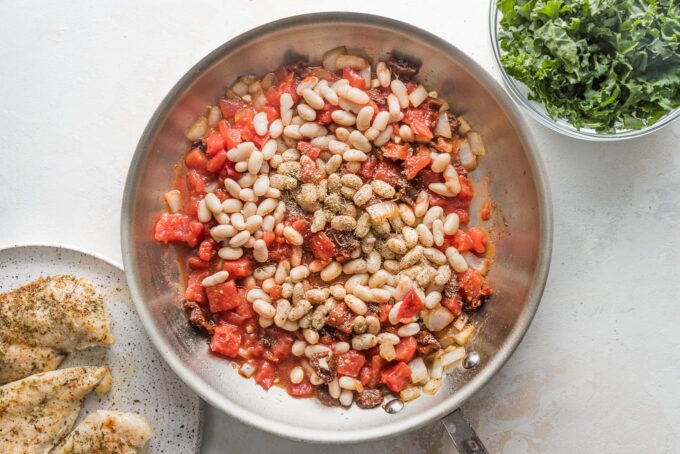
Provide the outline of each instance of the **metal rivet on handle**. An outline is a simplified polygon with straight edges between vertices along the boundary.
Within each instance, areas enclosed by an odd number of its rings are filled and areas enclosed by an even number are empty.
[[[477,352],[473,351],[468,353],[464,359],[462,364],[465,369],[471,369],[475,367],[480,363],[481,359],[480,355]]]
[[[394,414],[399,412],[403,409],[404,405],[403,401],[399,399],[393,399],[389,401],[383,406],[383,407],[386,412],[390,414]]]

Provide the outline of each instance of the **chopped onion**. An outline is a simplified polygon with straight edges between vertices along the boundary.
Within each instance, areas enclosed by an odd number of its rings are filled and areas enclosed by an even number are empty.
[[[441,360],[442,352],[437,352],[431,362],[429,370],[429,374],[432,379],[440,379],[443,374],[443,368]]]
[[[415,89],[408,95],[409,99],[414,107],[417,107],[428,98],[428,93],[423,85],[420,85]]]
[[[231,90],[239,96],[243,96],[247,94],[248,92],[248,85],[242,81],[238,81],[232,85]]]
[[[437,393],[441,386],[441,381],[442,380],[433,378],[428,381],[422,388],[423,392],[424,392],[430,395],[434,395]]]
[[[179,190],[172,190],[165,193],[164,196],[165,201],[171,213],[176,213],[180,211],[181,207],[181,194]]]
[[[336,71],[337,69],[336,64],[336,60],[338,56],[347,54],[347,50],[345,46],[340,46],[330,50],[324,53],[322,57],[322,65],[326,70],[331,71]]]
[[[199,116],[187,129],[185,133],[186,138],[193,142],[202,139],[208,130],[208,120],[203,116]]]
[[[467,322],[469,318],[467,314],[463,313],[454,321],[453,327],[457,330],[459,331],[463,329],[467,323]]]
[[[467,263],[469,267],[475,270],[481,274],[486,275],[489,269],[489,259],[479,257],[470,251],[466,251],[461,254]]]
[[[441,358],[442,365],[444,369],[452,365],[461,360],[465,357],[465,349],[462,347],[453,348],[449,346],[445,351]]]
[[[370,66],[366,66],[365,68],[359,71],[359,75],[360,75],[364,78],[366,87],[370,87],[371,85],[371,68]]]
[[[477,156],[483,156],[487,153],[481,136],[479,133],[473,132],[469,132],[466,136],[470,146],[472,153]]]
[[[450,138],[452,137],[452,133],[449,121],[447,112],[442,112],[439,114],[439,118],[434,130],[434,134],[441,137]]]
[[[427,311],[423,319],[426,326],[430,331],[439,331],[443,329],[453,321],[454,317],[447,309],[440,305],[434,308],[434,309]]]
[[[460,124],[460,125],[457,130],[458,134],[462,136],[465,136],[471,129],[471,127],[469,123],[464,117],[460,116],[457,118]]]
[[[381,202],[370,206],[366,208],[366,211],[369,215],[373,224],[378,224],[387,220],[395,218],[399,214],[399,210],[397,205],[393,202]]]
[[[454,336],[455,340],[459,345],[464,346],[470,341],[471,337],[474,332],[474,328],[471,324],[466,325],[461,331]]]
[[[445,348],[450,346],[456,344],[455,335],[460,331],[451,326],[446,329],[446,330],[436,333],[436,337],[442,347]]]
[[[407,364],[411,370],[411,382],[415,384],[422,383],[426,382],[429,378],[427,368],[422,358],[417,357]]]
[[[477,166],[477,161],[476,156],[472,153],[469,142],[465,139],[460,142],[459,155],[461,163],[466,170],[470,171],[474,170]]]
[[[240,374],[247,378],[249,378],[255,373],[256,369],[254,365],[249,362],[246,362],[240,367],[239,372]]]
[[[211,127],[215,127],[222,118],[221,112],[219,108],[216,106],[208,106],[207,110],[207,114],[208,125]]]
[[[370,66],[367,61],[361,57],[353,55],[339,55],[335,60],[335,65],[338,70],[346,68],[350,68],[357,71],[363,70],[365,68]]]
[[[410,387],[412,388],[407,388],[402,390],[399,395],[400,395],[400,399],[405,402],[416,399],[420,396],[420,393],[418,389],[414,387]]]

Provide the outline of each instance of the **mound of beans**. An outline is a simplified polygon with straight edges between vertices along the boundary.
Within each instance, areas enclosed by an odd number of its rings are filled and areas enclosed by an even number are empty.
[[[418,66],[395,58],[372,66],[368,60],[341,47],[325,53],[320,67],[305,62],[284,66],[259,78],[243,75],[185,131],[190,144],[174,189],[164,194],[168,209],[155,224],[155,240],[176,245],[188,276],[184,304],[192,324],[208,334],[210,351],[239,363],[239,372],[267,389],[276,384],[295,397],[317,397],[322,404],[372,408],[380,405],[387,394],[394,394],[406,401],[437,392],[445,374],[456,370],[475,331],[467,316],[492,295],[485,278],[491,263],[485,222],[492,216],[490,200],[481,200],[474,228],[470,207],[475,195],[469,177],[486,151],[482,139],[464,118],[453,115],[447,102],[417,82]]]

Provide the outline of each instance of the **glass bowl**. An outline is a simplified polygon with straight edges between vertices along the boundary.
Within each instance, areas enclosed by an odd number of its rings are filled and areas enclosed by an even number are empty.
[[[510,76],[505,70],[501,61],[502,52],[498,39],[498,34],[500,27],[501,14],[497,6],[497,0],[492,0],[490,4],[489,17],[489,30],[492,47],[495,59],[502,77],[503,83],[512,98],[528,112],[536,121],[553,130],[569,137],[591,141],[615,141],[635,138],[647,135],[664,127],[680,116],[680,109],[672,110],[654,123],[641,129],[618,129],[612,133],[599,132],[591,128],[577,128],[567,121],[562,119],[554,119],[550,117],[543,104],[529,99],[530,90],[526,85]]]

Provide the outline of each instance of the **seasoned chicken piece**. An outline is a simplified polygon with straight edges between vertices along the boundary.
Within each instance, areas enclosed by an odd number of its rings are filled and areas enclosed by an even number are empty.
[[[63,275],[39,279],[12,291],[0,294],[0,379],[0,385],[34,373],[48,371],[57,367],[66,353],[94,346],[109,345],[114,340],[110,330],[102,296],[98,292],[93,284],[84,279],[68,275]]]
[[[137,414],[112,411],[100,411],[93,412],[88,416],[56,447],[49,453],[54,454],[137,454],[153,435],[152,429],[145,418]]]
[[[86,366],[63,369],[34,375],[0,387],[0,451],[4,454],[23,454],[46,453],[71,430],[79,414],[82,400],[94,389],[101,393],[109,392],[111,384],[111,377],[107,367]]]

